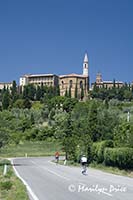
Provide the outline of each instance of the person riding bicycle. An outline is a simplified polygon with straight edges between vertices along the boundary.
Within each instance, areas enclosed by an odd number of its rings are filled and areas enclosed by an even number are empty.
[[[59,161],[59,153],[58,150],[55,154],[55,159],[57,164]]]
[[[86,172],[87,158],[84,154],[83,157],[82,155],[80,161],[83,168],[82,170],[82,174],[85,174]]]

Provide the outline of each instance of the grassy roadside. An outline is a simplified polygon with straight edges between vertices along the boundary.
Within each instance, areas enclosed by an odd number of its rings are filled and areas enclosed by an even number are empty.
[[[17,157],[23,157],[27,155],[28,157],[35,156],[33,157],[44,156],[49,156],[54,155],[56,151],[59,151],[61,155],[64,155],[64,152],[62,150],[61,144],[57,141],[41,141],[37,142],[25,142],[18,145],[11,145],[0,149],[0,157],[4,158]],[[8,162],[8,172],[6,176],[3,176],[3,164],[0,164],[0,200],[15,200],[13,199],[20,200],[28,200],[28,197],[26,189],[22,182],[15,175],[11,165]],[[124,176],[133,177],[133,172],[130,171],[120,170],[118,168],[108,167],[101,165],[94,164],[90,164],[89,167],[97,169],[106,172]],[[75,163],[71,161],[67,161],[66,165],[71,166],[80,166],[80,164],[79,163]],[[64,164],[64,162],[60,160],[59,164]]]
[[[102,164],[91,163],[89,166],[89,167],[94,169],[101,170],[101,171],[111,173],[117,175],[126,176],[132,178],[133,178],[133,171],[129,170],[121,170],[118,168],[114,167],[106,166]],[[72,161],[67,161],[66,166],[75,166],[79,167],[82,166],[78,163],[76,163]],[[64,165],[64,161],[60,160],[59,163],[59,164]],[[55,162],[54,160],[53,162]]]
[[[102,164],[95,164],[94,163],[90,164],[90,167],[93,168],[100,170],[104,172],[106,172],[118,175],[125,176],[132,178],[133,178],[133,171],[131,170],[126,170],[122,169],[122,170],[116,167],[106,166]]]
[[[34,142],[28,141],[17,145],[13,145],[7,146],[1,149],[0,152],[0,157],[6,158],[13,157],[26,157],[24,156],[33,157],[46,156],[50,156],[54,155],[56,151],[59,151],[63,156],[63,152],[62,152],[60,143],[57,141],[38,141]]]
[[[26,142],[16,145],[9,145],[5,147],[0,149],[0,200],[29,200],[29,198],[27,194],[27,191],[25,187],[19,178],[17,178],[11,165],[10,161],[3,158],[18,157],[23,157],[27,156],[30,157],[35,156],[33,157],[46,156],[50,156],[54,155],[56,151],[59,151],[62,156],[63,154],[63,152],[62,152],[60,143],[56,141],[40,141],[38,142]],[[7,165],[7,173],[4,177],[3,173],[4,169],[4,164],[6,163]]]
[[[3,200],[29,200],[29,199],[26,188],[22,183],[16,176],[14,173],[13,169],[10,162],[11,161],[0,159],[0,199]],[[3,175],[4,165],[5,164],[7,164],[7,171],[6,175]]]

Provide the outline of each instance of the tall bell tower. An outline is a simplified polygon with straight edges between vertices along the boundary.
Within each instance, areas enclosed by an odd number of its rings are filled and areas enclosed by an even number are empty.
[[[88,61],[88,57],[86,52],[85,54],[83,64],[83,75],[88,76],[89,76],[89,73],[88,68],[89,66]]]

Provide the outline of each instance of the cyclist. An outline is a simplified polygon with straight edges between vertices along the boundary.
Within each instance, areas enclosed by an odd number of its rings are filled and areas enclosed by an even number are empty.
[[[87,171],[86,167],[87,163],[87,158],[84,154],[83,157],[82,155],[80,161],[83,169],[82,170],[82,174],[86,174],[86,169]]]
[[[55,159],[57,164],[59,161],[59,153],[58,150],[55,154]]]

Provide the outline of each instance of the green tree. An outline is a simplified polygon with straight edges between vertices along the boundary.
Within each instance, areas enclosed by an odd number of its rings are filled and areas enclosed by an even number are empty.
[[[71,98],[71,87],[69,87],[68,97]]]
[[[11,94],[12,102],[13,104],[16,100],[18,95],[17,92],[17,85],[15,80],[14,79],[11,89]]]
[[[54,86],[55,96],[59,96],[60,94],[60,90],[59,86],[56,86],[55,88]]]
[[[106,108],[106,105],[103,105],[103,107],[101,107],[98,109],[97,122],[98,135],[98,140],[106,140],[113,139],[113,135],[114,129],[119,123],[119,114],[118,109],[114,108],[116,109],[110,108]]]
[[[90,133],[91,138],[94,142],[98,140],[99,136],[99,132],[97,124],[98,124],[98,116],[97,118],[98,114],[98,105],[96,101],[93,101],[91,105],[90,110],[88,117],[88,129]]]
[[[6,127],[2,128],[0,128],[0,148],[7,144],[9,139],[9,134]]]
[[[78,93],[77,84],[76,82],[75,91],[75,98],[79,97],[78,96]]]
[[[13,107],[16,108],[20,108],[20,109],[24,108],[24,99],[18,99],[14,102]]]
[[[75,161],[79,161],[81,155],[85,154],[89,159],[88,161],[90,161],[91,155],[91,148],[92,142],[86,121],[86,119],[82,117],[81,119],[77,119],[76,121],[72,119],[73,132],[74,138],[76,141],[75,146],[76,144],[75,149]]]
[[[114,78],[113,83],[113,88],[117,87],[116,86],[116,82]]]
[[[75,146],[75,140],[73,140],[73,136],[72,123],[70,114],[65,112],[60,113],[56,114],[54,118],[55,118],[55,128],[54,126],[55,132],[55,137],[59,140],[60,140],[61,143],[66,154],[66,159],[70,159],[74,156],[72,156],[75,151],[74,152]]]
[[[132,94],[133,93],[129,90],[125,90],[123,95],[124,99],[131,101],[133,97]]]
[[[84,93],[83,86],[82,84],[81,91],[81,99],[82,101],[84,97]]]
[[[24,108],[26,108],[30,109],[32,105],[29,99],[27,97],[25,100],[24,98],[23,106],[24,104]]]
[[[65,97],[68,97],[68,92],[66,87],[65,93]]]
[[[10,104],[10,95],[8,89],[3,93],[2,100],[2,108],[4,109],[8,109],[8,108]]]
[[[35,124],[34,114],[32,112],[31,115],[30,120],[32,125]]]
[[[65,98],[63,104],[63,110],[69,113],[70,113],[78,101],[77,99],[73,98]]]
[[[42,91],[40,87],[41,86],[37,86],[36,93],[36,100],[39,101],[42,97]]]
[[[131,123],[127,122],[122,122],[120,125],[115,128],[114,133],[114,143],[116,147],[132,147],[133,149],[133,125]]]
[[[54,118],[55,120],[55,126],[54,127],[55,131],[54,135],[56,139],[63,140],[65,136],[65,131],[66,123],[68,115],[67,113],[63,112],[61,113],[55,114]]]
[[[41,84],[41,88],[40,86],[41,92],[41,98],[44,98],[45,88],[42,82]]]
[[[36,89],[34,85],[33,84],[29,84],[29,85],[24,86],[23,97],[25,100],[27,98],[31,100],[35,100],[36,93]]]

